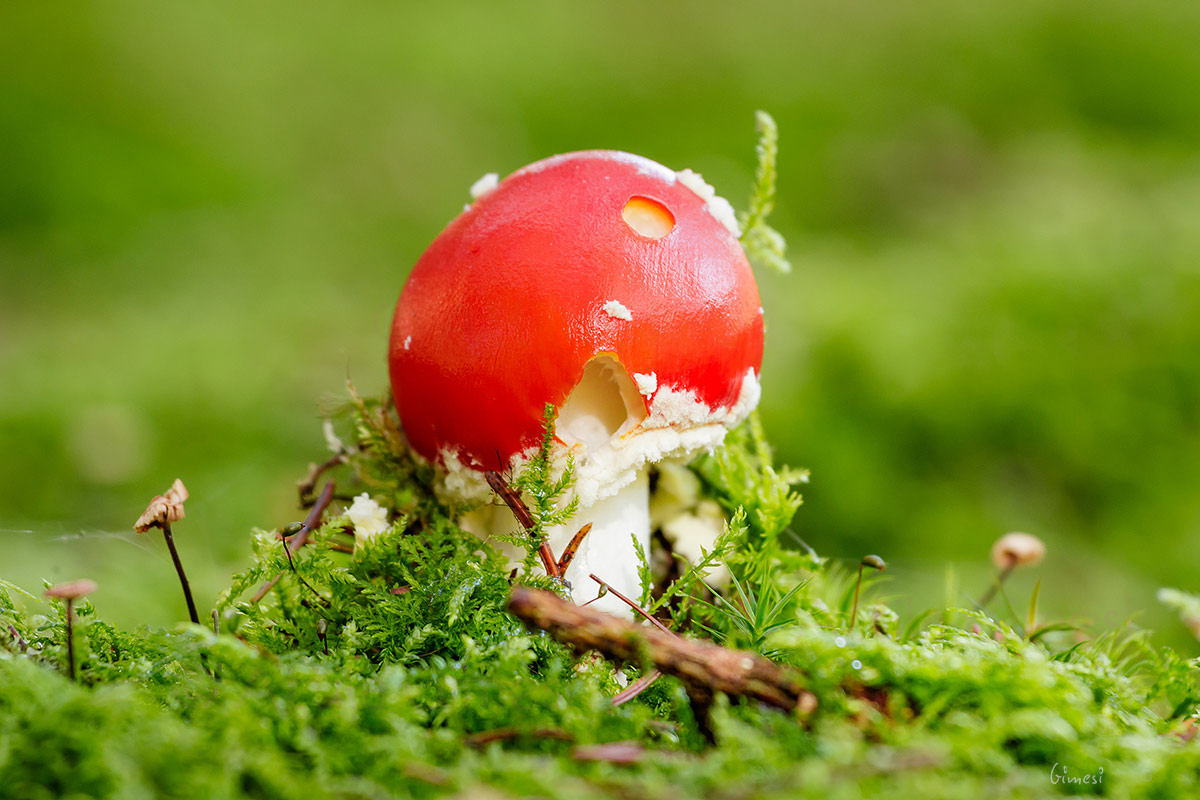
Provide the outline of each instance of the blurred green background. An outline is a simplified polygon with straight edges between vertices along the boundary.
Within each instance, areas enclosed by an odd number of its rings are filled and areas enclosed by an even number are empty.
[[[736,205],[744,205],[753,169],[753,110],[768,108],[781,125],[780,198],[774,224],[790,239],[793,276],[760,275],[768,323],[763,412],[783,459],[814,471],[795,529],[821,553],[850,561],[875,551],[891,562],[889,592],[909,611],[978,593],[987,577],[986,551],[997,534],[1021,528],[1048,540],[1046,564],[1014,581],[1013,603],[1022,606],[1038,576],[1049,614],[1113,624],[1133,615],[1172,634],[1178,628],[1153,600],[1160,584],[1200,590],[1200,11],[1195,2],[921,2],[290,3],[227,1],[202,3],[3,3],[0,12],[0,576],[35,588],[39,579],[97,578],[101,612],[124,623],[180,620],[184,610],[161,539],[129,532],[148,498],[182,476],[193,495],[176,535],[205,607],[246,555],[248,529],[297,519],[294,484],[309,461],[324,458],[319,409],[339,399],[348,373],[365,393],[383,391],[389,315],[411,263],[464,202],[471,182],[557,152],[596,147],[624,149],[701,172]]]

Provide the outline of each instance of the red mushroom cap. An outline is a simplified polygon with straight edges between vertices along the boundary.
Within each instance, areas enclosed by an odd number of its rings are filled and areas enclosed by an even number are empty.
[[[730,209],[704,185],[691,173],[678,175],[653,161],[621,152],[589,151],[552,157],[519,170],[482,196],[439,235],[415,265],[395,309],[389,355],[391,383],[402,426],[416,452],[440,463],[451,453],[472,469],[502,469],[540,440],[546,403],[561,408],[596,356],[613,372],[623,368],[638,386],[626,400],[633,420],[655,426],[689,415],[678,407],[682,397],[710,412],[698,424],[739,421],[757,402],[757,375],[763,351],[762,309],[754,277],[738,240]]]

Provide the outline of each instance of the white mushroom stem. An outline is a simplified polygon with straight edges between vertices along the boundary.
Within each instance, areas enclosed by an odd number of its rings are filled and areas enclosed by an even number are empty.
[[[576,603],[595,600],[601,588],[589,575],[593,574],[631,600],[640,600],[639,558],[633,539],[649,560],[651,527],[648,472],[653,465],[719,446],[728,428],[742,421],[759,400],[759,385],[753,368],[746,372],[738,400],[732,407],[708,408],[689,390],[660,385],[641,374],[637,382],[620,363],[606,354],[589,360],[582,377],[559,411],[556,431],[564,448],[558,455],[573,455],[575,462],[574,496],[582,502],[571,521],[548,531],[548,543],[555,559],[559,559],[580,527],[591,522],[592,526],[565,573]],[[507,507],[493,497],[476,470],[461,464],[451,451],[442,453],[447,469],[447,485],[474,486],[492,501],[459,518],[461,527],[498,545],[514,566],[522,562],[526,552],[493,538],[494,534],[520,535],[519,526]],[[673,515],[658,520],[667,535],[678,539],[697,539],[693,551],[710,548],[724,521],[718,507],[705,514],[697,502],[698,482],[682,467],[677,469],[697,484]],[[611,593],[595,601],[593,607],[621,614],[634,612]],[[653,413],[649,412],[642,390],[654,393]],[[684,511],[693,519],[671,525],[670,519]],[[521,466],[515,462],[509,466],[515,473]]]
[[[647,470],[642,468],[634,481],[613,495],[599,500],[589,507],[579,511],[571,522],[550,532],[549,542],[556,557],[560,557],[576,532],[583,524],[591,523],[592,527],[577,550],[564,576],[572,588],[572,596],[577,604],[593,601],[591,605],[596,609],[619,614],[630,613],[631,609],[611,592],[597,599],[601,586],[588,576],[594,574],[612,588],[637,603],[641,593],[639,566],[642,560],[635,550],[634,536],[647,562],[650,557],[649,483]]]
[[[555,559],[560,559],[573,537],[584,524],[591,523],[592,527],[578,548],[564,576],[572,588],[572,599],[579,604],[594,600],[592,607],[617,614],[633,613],[630,607],[610,592],[597,600],[601,587],[589,577],[594,574],[612,588],[636,602],[642,594],[638,567],[641,561],[634,549],[633,536],[649,560],[651,526],[649,508],[648,468],[641,468],[634,481],[616,492],[580,509],[568,523],[548,529],[548,541]],[[507,506],[493,501],[459,518],[459,523],[464,529],[488,540],[507,556],[511,566],[518,566],[525,557],[525,550],[493,537],[497,533],[520,536],[524,532]]]

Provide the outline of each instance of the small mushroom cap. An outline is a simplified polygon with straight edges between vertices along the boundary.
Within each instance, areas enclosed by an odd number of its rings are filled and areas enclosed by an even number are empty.
[[[1003,569],[1015,566],[1028,566],[1040,563],[1046,552],[1045,544],[1037,537],[1031,534],[1020,532],[1010,532],[999,538],[992,547],[991,554],[991,559],[996,568]]]
[[[93,593],[98,587],[94,581],[87,579],[83,579],[59,584],[48,588],[44,593],[45,597],[75,600]]]
[[[133,527],[136,533],[144,533],[153,528],[162,528],[185,517],[184,503],[189,497],[188,491],[181,480],[177,478],[165,494],[152,498],[146,510],[139,518]]]

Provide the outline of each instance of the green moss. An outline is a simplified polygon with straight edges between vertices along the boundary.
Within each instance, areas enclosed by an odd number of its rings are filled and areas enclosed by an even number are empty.
[[[65,679],[64,611],[13,591],[0,592],[0,625],[15,631],[0,654],[0,784],[11,797],[418,797],[451,795],[485,785],[501,795],[600,796],[858,797],[882,793],[936,797],[1053,795],[1061,792],[1186,797],[1200,788],[1200,750],[1174,735],[1200,702],[1200,668],[1170,651],[1155,651],[1132,631],[1076,642],[1054,630],[1034,641],[980,612],[946,610],[941,623],[901,636],[894,614],[866,598],[854,633],[848,633],[850,576],[804,550],[788,546],[787,526],[800,501],[789,486],[801,474],[775,468],[756,421],[735,434],[723,450],[694,464],[707,494],[735,511],[714,552],[732,569],[734,587],[718,600],[695,572],[677,580],[656,603],[677,629],[760,650],[801,670],[819,708],[804,724],[781,712],[721,697],[709,713],[707,737],[678,682],[663,678],[634,701],[614,708],[611,698],[638,667],[615,668],[593,656],[578,657],[543,634],[529,632],[504,611],[510,572],[499,553],[458,528],[391,431],[386,404],[357,404],[355,446],[343,480],[359,475],[393,511],[392,527],[346,554],[329,546],[345,541],[349,520],[335,508],[290,565],[275,531],[254,534],[254,564],[237,578],[218,606],[221,634],[196,626],[128,632],[106,625],[84,601],[76,625],[80,685]],[[615,742],[636,742],[644,757],[631,766],[577,759],[575,747]],[[546,470],[514,477],[531,497],[557,497],[567,484]],[[249,601],[260,584],[279,573],[280,581],[258,602]],[[1063,783],[1062,777],[1093,777],[1099,783]]]

